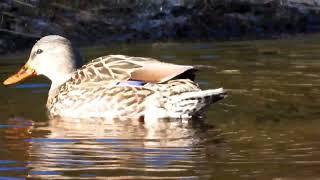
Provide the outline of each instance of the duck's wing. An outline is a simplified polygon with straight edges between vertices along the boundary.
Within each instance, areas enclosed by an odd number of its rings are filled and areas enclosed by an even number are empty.
[[[143,62],[144,61],[139,61],[140,57],[134,61],[142,67],[131,72],[131,76],[130,79],[135,80],[140,80],[146,82],[156,83],[160,83],[168,81],[174,78],[179,76],[179,78],[188,78],[193,79],[195,69],[193,66],[179,65],[168,63],[161,62],[156,60]]]
[[[160,61],[150,58],[137,57],[133,57],[120,55],[111,55],[107,56],[103,56],[93,60],[75,72],[71,79],[73,84],[92,83],[101,83],[101,81],[105,81],[109,82],[116,81],[137,80],[146,82],[159,83],[167,81],[187,72],[194,70],[194,66],[186,66],[160,62]]]

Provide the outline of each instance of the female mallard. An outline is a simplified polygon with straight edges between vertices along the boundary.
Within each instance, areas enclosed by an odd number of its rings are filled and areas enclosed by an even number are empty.
[[[223,89],[206,90],[202,91],[195,82],[192,82],[194,69],[192,66],[184,66],[160,62],[154,59],[138,57],[131,57],[120,55],[111,55],[102,57],[95,59],[78,69],[81,58],[72,46],[69,40],[60,36],[55,35],[51,35],[41,38],[33,47],[29,59],[19,72],[4,81],[5,85],[13,84],[35,75],[43,75],[49,78],[52,82],[47,102],[47,106],[49,114],[55,116],[77,118],[89,118],[93,117],[114,118],[164,118],[168,117],[175,118],[189,118],[198,114],[211,104],[223,98],[225,94]]]

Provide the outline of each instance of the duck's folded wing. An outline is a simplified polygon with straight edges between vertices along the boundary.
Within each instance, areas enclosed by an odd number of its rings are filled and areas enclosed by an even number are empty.
[[[193,66],[188,66],[178,65],[160,62],[148,62],[150,63],[145,63],[142,67],[136,70],[131,73],[131,79],[134,80],[140,80],[145,82],[160,83],[165,82],[185,73],[194,69]],[[192,74],[192,75],[189,76],[193,76],[193,72],[189,74]],[[189,78],[187,77],[182,77],[185,78]],[[194,78],[192,77],[191,77],[192,80]]]
[[[80,84],[90,82],[92,83],[104,81],[118,81],[135,80],[147,82],[159,83],[167,81],[176,77],[183,74],[189,74],[186,76],[192,76],[194,68],[193,66],[189,66],[177,65],[168,63],[164,63],[151,58],[135,57],[126,56],[120,55],[110,55],[108,56],[104,56],[93,60],[89,63],[85,65],[74,74],[70,80],[74,82],[73,84]],[[190,71],[192,73],[187,73]]]

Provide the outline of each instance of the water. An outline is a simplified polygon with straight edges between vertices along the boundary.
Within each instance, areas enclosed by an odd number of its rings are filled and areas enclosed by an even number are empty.
[[[8,87],[0,86],[0,179],[51,179],[188,179],[320,179],[320,110],[320,44],[319,35],[285,40],[253,41],[215,43],[169,43],[121,45],[83,49],[83,54],[89,59],[106,54],[124,54],[136,56],[146,56],[163,59],[164,61],[185,64],[193,64],[200,68],[197,81],[205,88],[214,88],[222,86],[228,90],[228,98],[212,106],[205,120],[184,121],[164,120],[152,125],[144,125],[137,122],[126,122],[95,120],[78,120],[58,119],[48,120],[45,111],[45,105],[49,82],[44,78],[38,77],[19,86]],[[0,77],[1,81],[23,64],[27,55],[3,58],[0,62]]]

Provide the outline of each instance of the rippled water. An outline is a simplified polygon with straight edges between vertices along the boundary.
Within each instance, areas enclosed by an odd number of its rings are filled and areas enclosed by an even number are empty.
[[[83,49],[83,55],[92,58],[107,54],[123,54],[159,58],[168,62],[196,65],[201,70],[198,74],[198,82],[205,88],[224,87],[228,89],[229,97],[210,108],[207,119],[189,121],[163,120],[155,124],[141,124],[137,122],[127,122],[96,120],[79,120],[57,119],[48,120],[45,111],[45,105],[49,82],[44,78],[37,78],[21,85],[10,87],[0,86],[0,179],[22,179],[26,178],[35,179],[157,179],[320,179],[320,173],[320,77],[320,36],[314,36],[284,40],[229,42],[221,43],[169,43],[126,45],[120,45]],[[23,64],[27,54],[20,57],[0,58],[0,77],[1,81]]]

